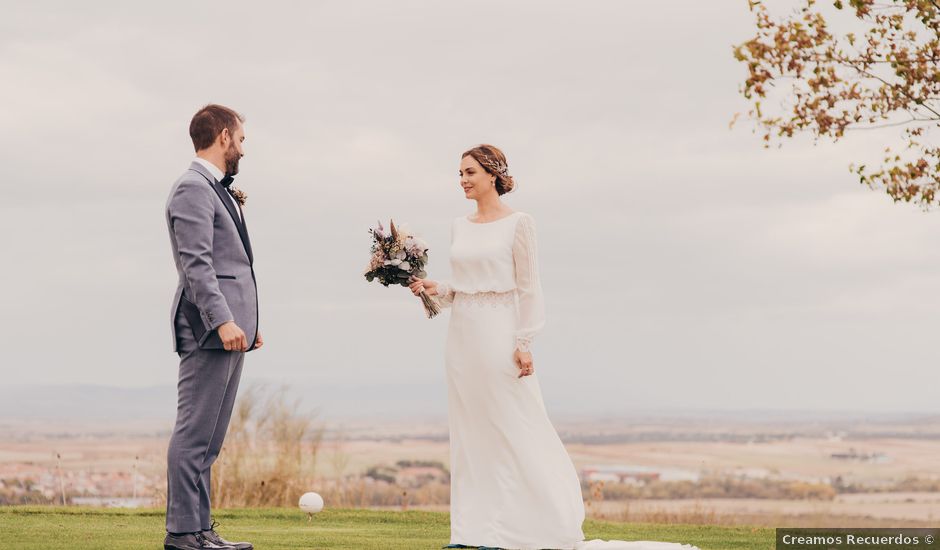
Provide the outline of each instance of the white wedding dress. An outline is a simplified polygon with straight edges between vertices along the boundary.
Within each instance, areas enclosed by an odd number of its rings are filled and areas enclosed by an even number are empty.
[[[516,212],[489,223],[474,223],[463,217],[453,220],[451,247],[452,281],[439,283],[439,302],[452,308],[446,347],[451,471],[451,544],[519,550],[561,549],[566,550],[673,550],[694,548],[688,545],[642,541],[585,541],[581,527],[585,514],[580,484],[575,468],[548,417],[536,375],[521,378],[512,356],[515,349],[527,350],[544,323],[544,306],[538,270],[535,225],[529,214]]]

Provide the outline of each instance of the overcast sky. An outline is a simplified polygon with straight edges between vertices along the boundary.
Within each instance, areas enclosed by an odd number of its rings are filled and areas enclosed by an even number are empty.
[[[474,210],[457,185],[459,153],[482,141],[503,147],[519,187],[505,202],[536,217],[549,323],[533,349],[546,402],[551,410],[595,412],[640,408],[751,408],[937,412],[940,217],[860,186],[847,169],[851,162],[873,162],[898,131],[869,132],[834,145],[802,139],[765,151],[746,118],[729,130],[731,116],[748,108],[738,92],[745,68],[733,60],[732,47],[753,33],[747,2],[445,2],[425,1],[217,3],[33,2],[5,6],[0,24],[0,221],[3,384],[176,385],[177,356],[171,352],[169,311],[176,280],[164,216],[167,191],[194,157],[187,131],[191,115],[208,101],[229,105],[247,116],[245,151],[237,184],[249,194],[246,214],[255,253],[266,347],[246,359],[245,377],[308,387],[307,401],[348,396],[348,408],[379,387],[392,401],[428,398],[428,410],[443,410],[443,347],[449,313],[429,322],[408,291],[367,284],[361,275],[368,259],[368,227],[379,218],[406,222],[430,243],[430,278],[448,278],[449,221]]]

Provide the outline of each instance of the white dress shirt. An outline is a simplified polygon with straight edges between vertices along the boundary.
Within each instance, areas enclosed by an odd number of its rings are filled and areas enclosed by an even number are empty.
[[[211,162],[200,157],[196,157],[194,162],[197,162],[204,166],[217,181],[221,181],[224,176],[223,172]],[[240,206],[235,199],[230,193],[226,192],[226,194],[232,202],[241,220],[241,213]]]

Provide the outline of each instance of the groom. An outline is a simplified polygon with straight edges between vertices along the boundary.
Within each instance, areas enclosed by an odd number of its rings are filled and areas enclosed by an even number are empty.
[[[172,188],[165,208],[173,256],[179,276],[179,284],[172,304],[171,318],[174,349],[180,357],[176,424],[168,448],[168,476],[165,550],[237,549],[251,550],[252,544],[227,542],[215,532],[210,513],[211,466],[219,455],[230,419],[242,370],[245,353],[264,346],[258,326],[258,304],[252,251],[241,206],[245,196],[231,188],[233,176],[237,174],[245,137],[242,116],[227,107],[211,104],[198,111],[192,119],[189,130],[197,156]]]

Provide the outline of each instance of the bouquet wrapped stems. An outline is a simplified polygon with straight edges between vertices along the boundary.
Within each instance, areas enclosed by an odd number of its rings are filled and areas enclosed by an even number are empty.
[[[439,314],[441,310],[440,306],[436,300],[425,291],[423,289],[420,294],[425,310],[427,317],[430,319],[434,317]]]

